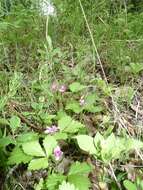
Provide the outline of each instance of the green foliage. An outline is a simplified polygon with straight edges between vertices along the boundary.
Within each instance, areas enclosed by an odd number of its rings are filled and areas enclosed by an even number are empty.
[[[20,118],[16,116],[12,116],[10,120],[10,126],[12,131],[15,132],[20,126],[20,122],[21,124]]]
[[[98,133],[97,133],[95,137],[93,138],[87,135],[80,135],[76,137],[79,147],[83,150],[93,155],[99,159],[101,159],[104,163],[108,164],[109,163],[113,160],[118,159],[123,159],[123,155],[128,153],[131,151],[138,149],[142,149],[143,147],[143,143],[139,141],[135,140],[131,138],[124,138],[114,137],[116,136],[112,133],[108,138],[104,139],[105,138]]]
[[[77,132],[81,129],[84,129],[85,126],[79,122],[74,120],[69,116],[65,116],[63,117],[58,121],[58,125],[61,131],[64,132],[73,134]]]
[[[66,176],[59,174],[52,174],[49,176],[48,177],[46,180],[46,187],[50,190],[54,190],[55,188],[59,188],[58,187],[66,178]]]
[[[0,169],[5,170],[2,176],[0,182],[5,180],[7,184],[1,189],[11,189],[20,188],[19,185],[25,189],[47,190],[86,190],[94,188],[92,183],[102,189],[118,189],[117,182],[121,184],[121,189],[143,189],[142,174],[142,169],[135,166],[141,163],[143,143],[142,142],[141,113],[142,101],[141,78],[143,70],[143,42],[142,37],[143,23],[142,2],[133,0],[124,1],[116,0],[102,0],[94,2],[93,0],[81,0],[82,5],[84,10],[81,9],[80,1],[66,0],[52,0],[56,10],[56,16],[45,16],[40,13],[39,1],[30,0],[22,1],[14,0],[1,0],[0,5],[0,115]],[[59,146],[63,152],[60,161],[56,161],[55,148]],[[130,106],[138,103],[138,107],[135,114],[130,110]],[[65,92],[60,91],[61,85],[66,86]],[[58,127],[54,131],[48,132],[54,126]],[[114,172],[110,171],[109,164],[113,166]],[[27,171],[30,172],[27,183]],[[106,77],[102,74],[104,69]],[[93,40],[96,45],[93,47]],[[130,137],[126,134],[130,133]]]
[[[72,93],[73,92],[77,92],[82,90],[87,86],[82,85],[78,82],[75,82],[71,84],[70,83],[69,87]]]
[[[136,190],[137,188],[135,184],[128,180],[126,180],[123,182],[126,189],[129,190]]]
[[[30,170],[34,170],[43,169],[48,167],[48,159],[51,155],[52,156],[54,148],[57,146],[57,143],[54,137],[50,136],[45,137],[43,141],[43,147],[40,145],[39,140],[40,139],[36,140],[33,141],[33,137],[35,139],[36,136],[35,136],[31,133],[32,136],[30,138],[30,135],[28,141],[29,142],[25,142],[25,137],[28,137],[29,134],[25,134],[25,136],[20,138],[18,138],[18,143],[16,147],[12,151],[8,160],[8,164],[11,165],[23,163],[29,163],[28,168]],[[21,146],[19,146],[20,144]],[[22,146],[22,148],[20,147]]]
[[[7,165],[12,165],[17,164],[17,165],[21,163],[25,163],[24,164],[29,162],[30,160],[31,162],[32,156],[28,155],[23,152],[21,148],[17,147],[15,147],[10,156],[7,163],[9,164]]]
[[[43,189],[43,183],[44,181],[42,177],[37,185],[36,183],[34,187],[35,190],[39,190]]]
[[[91,167],[85,163],[81,163],[77,162],[73,164],[72,165],[70,168],[68,175],[68,180],[72,185],[73,183],[75,187],[80,190],[88,190],[90,186],[90,182],[87,176],[91,171]]]
[[[79,175],[84,175],[90,173],[92,168],[91,169],[91,165],[90,167],[89,165],[85,163],[76,162],[72,164],[69,171],[68,175],[76,175],[74,174]]]
[[[79,190],[88,190],[90,186],[90,182],[88,178],[86,177],[88,176],[76,175],[70,175],[69,177],[68,175],[68,180],[72,185],[73,183],[75,187]]]
[[[28,169],[31,170],[37,170],[44,169],[48,167],[48,162],[47,158],[39,158],[31,160],[28,166]]]
[[[22,144],[22,148],[26,155],[27,154],[28,155],[40,157],[41,156],[45,156],[45,155],[38,141],[33,141],[25,143]]]
[[[75,187],[73,184],[68,183],[64,181],[63,181],[61,185],[59,186],[59,190],[79,190],[76,188]]]

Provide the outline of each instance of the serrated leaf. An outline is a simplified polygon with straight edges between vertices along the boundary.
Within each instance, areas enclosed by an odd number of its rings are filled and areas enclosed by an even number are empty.
[[[46,180],[46,188],[48,188],[48,190],[54,190],[58,188],[59,184],[61,184],[66,178],[66,176],[58,174],[53,174],[49,176],[48,177]]]
[[[91,166],[84,162],[85,163],[76,162],[71,165],[71,166],[68,174],[71,175],[75,174],[84,175],[90,173],[92,169]]]
[[[47,157],[48,157],[53,153],[53,149],[57,146],[57,142],[53,136],[48,136],[44,139],[43,144],[43,145],[45,149]]]
[[[76,188],[75,187],[73,184],[68,183],[65,181],[64,180],[60,186],[59,185],[59,190],[80,190]]]
[[[21,163],[25,163],[24,164],[29,162],[32,158],[32,156],[30,156],[24,153],[20,147],[15,147],[12,152],[9,158],[8,159],[8,163],[7,161],[8,165],[12,165],[17,164],[17,165]]]
[[[63,117],[58,121],[58,125],[61,131],[69,133],[75,133],[79,131],[79,130],[84,128],[84,125],[79,122],[74,120],[69,116],[65,116]]]
[[[124,183],[124,187],[128,190],[137,190],[137,188],[135,184],[128,180],[124,180],[123,185]]]
[[[70,83],[69,87],[72,93],[73,92],[78,92],[84,89],[85,87],[86,86],[82,85],[78,82],[75,82],[71,84]]]
[[[31,161],[28,166],[28,170],[35,170],[44,169],[48,167],[48,162],[47,158],[40,158],[38,159],[39,158],[35,159],[31,160]]]
[[[13,132],[14,132],[18,129],[17,128],[21,127],[20,126],[21,121],[19,117],[15,116],[12,116],[10,120],[10,126]]]
[[[40,145],[38,141],[30,141],[32,142],[23,143],[22,146],[23,150],[25,153],[26,154],[33,156],[39,157],[43,156],[41,157],[45,156],[45,154]]]
[[[77,141],[80,148],[85,151],[91,154],[96,154],[97,151],[94,145],[93,138],[87,135],[79,135],[77,136],[76,137]]]
[[[91,185],[89,180],[87,176],[82,176],[84,175],[75,174],[77,175],[72,175],[68,176],[68,183],[69,181],[72,185],[73,183],[75,187],[79,190],[89,190],[90,185]]]

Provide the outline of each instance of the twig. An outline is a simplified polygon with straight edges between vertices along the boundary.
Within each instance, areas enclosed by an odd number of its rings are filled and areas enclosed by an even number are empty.
[[[15,109],[15,106],[11,105],[10,106],[11,111],[15,113],[21,120],[24,124],[25,122],[29,127],[38,132],[42,132],[42,130],[37,126],[36,126],[33,124],[27,119],[19,112]]]
[[[112,166],[109,162],[109,166],[111,171],[112,176],[114,179],[119,189],[122,190],[121,186],[116,177]]]

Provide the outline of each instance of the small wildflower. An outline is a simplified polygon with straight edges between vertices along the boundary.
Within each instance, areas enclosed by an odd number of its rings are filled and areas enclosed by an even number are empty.
[[[53,82],[51,87],[52,91],[55,91],[55,93],[58,89],[58,84],[55,82]]]
[[[41,13],[45,16],[55,16],[56,15],[55,11],[55,7],[53,5],[50,1],[42,0],[41,0],[40,5]]]
[[[60,160],[61,156],[62,158],[63,153],[58,145],[54,150],[55,161],[56,159],[57,161]]]
[[[65,85],[61,85],[59,89],[59,92],[64,93],[67,89]]]
[[[47,127],[46,131],[45,129],[45,134],[51,134],[52,135],[56,133],[57,131],[58,133],[59,128],[56,126],[54,125],[50,127]]]
[[[85,100],[83,96],[82,96],[79,101],[79,102],[82,107],[85,103]]]

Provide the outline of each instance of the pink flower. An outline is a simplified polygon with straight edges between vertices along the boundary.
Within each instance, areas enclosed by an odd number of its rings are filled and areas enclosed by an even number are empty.
[[[51,87],[52,91],[57,91],[58,89],[58,84],[55,82],[54,81]]]
[[[59,92],[64,93],[67,89],[65,85],[61,85],[59,89]]]
[[[52,135],[56,133],[57,131],[58,133],[59,128],[56,126],[54,125],[50,127],[47,127],[46,131],[45,129],[45,134],[51,134]]]
[[[79,102],[82,107],[85,103],[85,100],[83,96],[82,96],[79,101]]]
[[[62,158],[63,153],[58,145],[54,150],[55,161],[56,159],[57,161],[60,160],[61,156]]]

